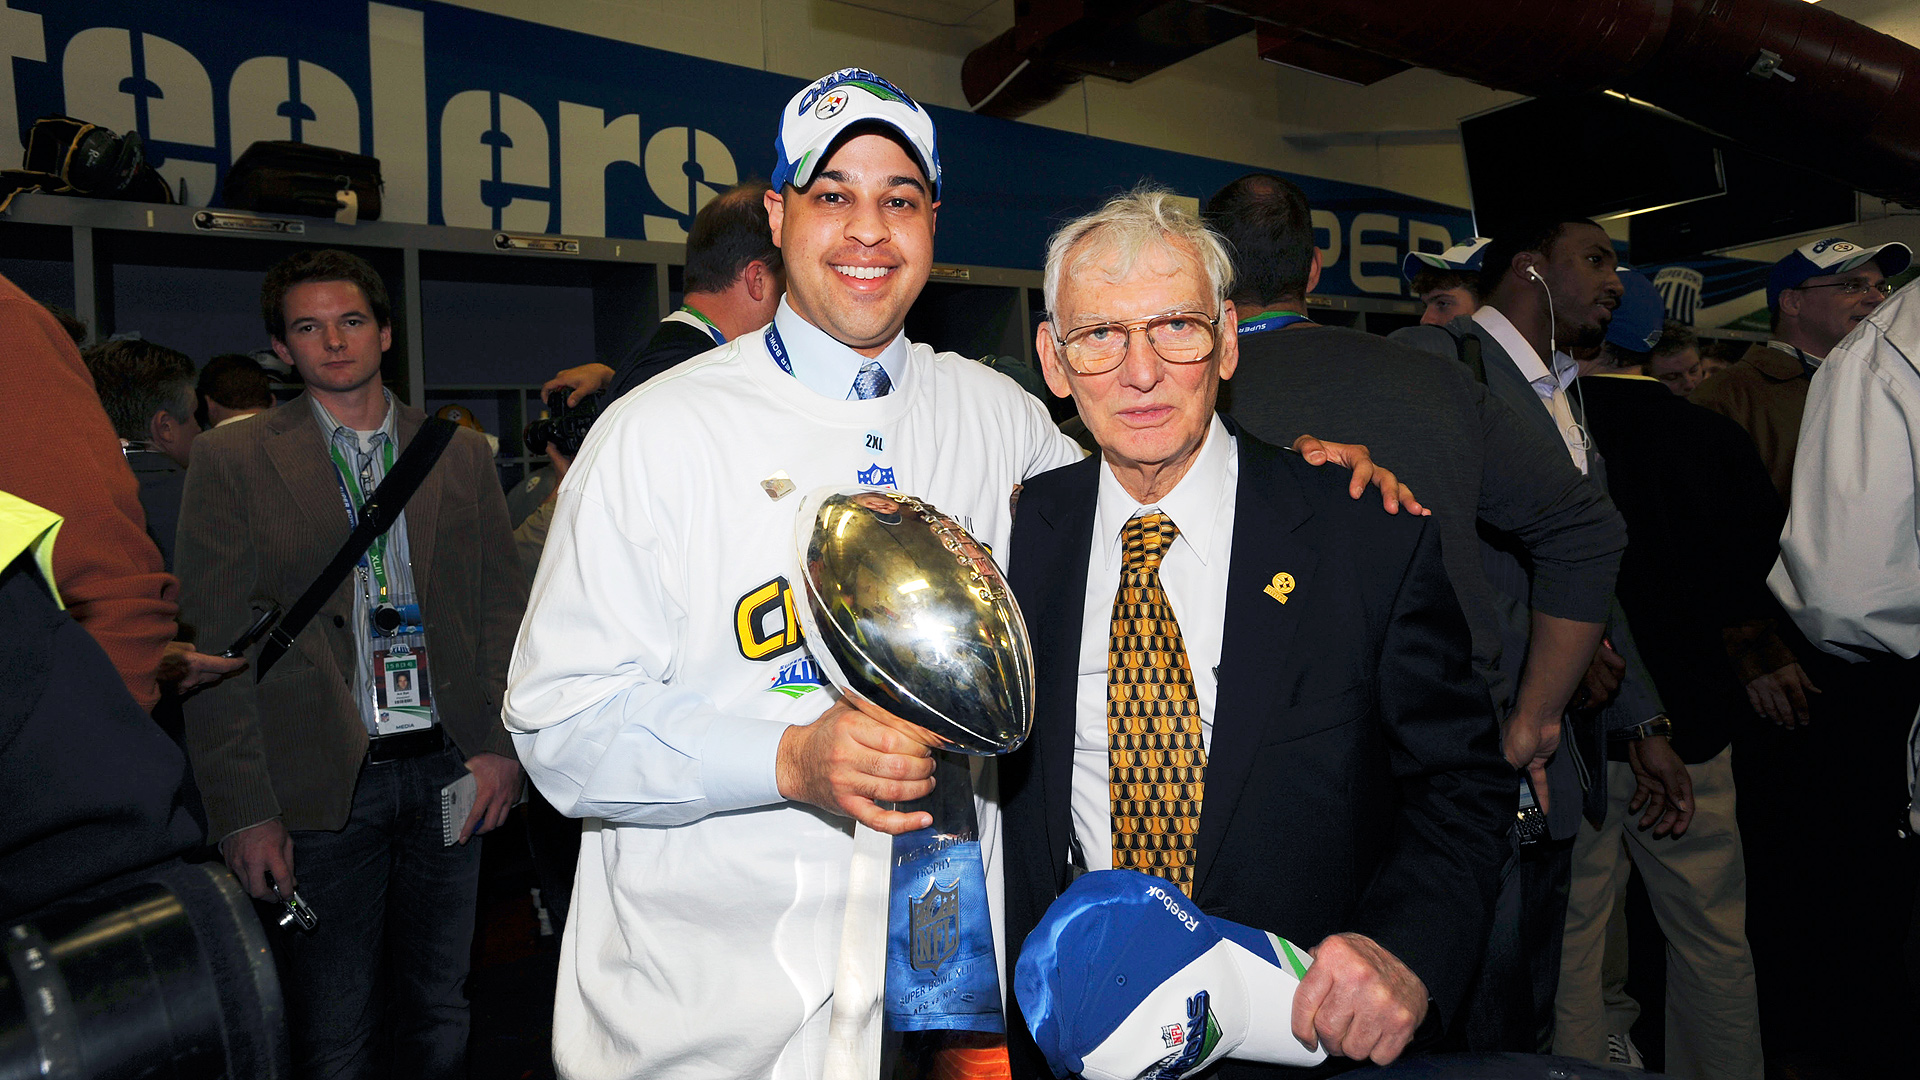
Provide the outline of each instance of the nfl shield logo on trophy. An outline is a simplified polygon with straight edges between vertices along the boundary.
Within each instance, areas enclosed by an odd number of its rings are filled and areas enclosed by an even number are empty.
[[[944,890],[937,881],[930,881],[926,892],[910,901],[911,965],[915,970],[934,971],[953,956],[958,946],[960,935],[959,921],[960,903],[958,879]]]

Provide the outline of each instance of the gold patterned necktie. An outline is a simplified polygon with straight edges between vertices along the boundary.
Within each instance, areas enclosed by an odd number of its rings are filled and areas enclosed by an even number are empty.
[[[1124,565],[1112,612],[1108,677],[1108,720],[1113,866],[1161,876],[1191,894],[1194,852],[1204,790],[1205,757],[1200,714],[1189,661],[1179,627],[1160,581],[1159,565],[1179,531],[1168,516],[1158,512],[1130,519],[1122,532]]]

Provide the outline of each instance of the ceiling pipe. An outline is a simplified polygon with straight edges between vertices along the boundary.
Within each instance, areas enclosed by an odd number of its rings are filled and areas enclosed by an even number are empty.
[[[1030,0],[1017,5],[1015,27],[968,58],[962,86],[979,111],[998,116],[1021,116],[1092,73],[1131,81],[1253,27],[1261,31],[1256,46],[1267,59],[1357,83],[1372,83],[1408,66],[1427,67],[1491,87],[1538,97],[1609,89],[1628,94],[1774,157],[1821,172],[1877,196],[1920,207],[1920,50],[1803,0],[1462,0],[1435,7],[1388,0],[1204,0],[1087,4],[1073,0]],[[1186,36],[1145,52],[1128,51],[1172,27]],[[981,100],[1004,78],[1007,86],[989,100]],[[1212,20],[1191,18],[1194,10],[1213,14]]]

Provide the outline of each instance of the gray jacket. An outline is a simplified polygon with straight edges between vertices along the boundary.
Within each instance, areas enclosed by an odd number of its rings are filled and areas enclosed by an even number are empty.
[[[1600,711],[1598,725],[1568,731],[1574,753],[1559,755],[1549,770],[1553,799],[1552,830],[1555,837],[1573,835],[1573,800],[1558,797],[1572,792],[1571,783],[1579,783],[1588,816],[1603,815],[1606,798],[1604,741],[1609,733],[1630,728],[1665,711],[1616,598],[1611,602],[1606,638],[1627,664],[1618,694]],[[1456,361],[1462,359],[1461,340],[1471,337],[1479,343],[1480,364],[1488,391],[1528,421],[1536,424],[1558,444],[1564,440],[1535,390],[1500,343],[1468,315],[1442,327],[1421,325],[1394,332],[1389,339]],[[1503,664],[1510,665],[1515,678],[1525,656],[1530,627],[1530,575],[1521,553],[1508,539],[1483,529],[1482,555],[1489,580],[1506,599],[1502,641]],[[1588,480],[1606,491],[1605,461],[1598,446],[1588,448]],[[1578,397],[1570,401],[1577,422],[1585,424]]]

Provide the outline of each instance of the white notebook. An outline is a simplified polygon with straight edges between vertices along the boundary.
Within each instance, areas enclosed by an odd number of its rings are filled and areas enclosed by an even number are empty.
[[[469,772],[441,789],[441,812],[443,832],[443,846],[452,846],[458,842],[463,828],[473,808],[477,795],[477,777]]]

